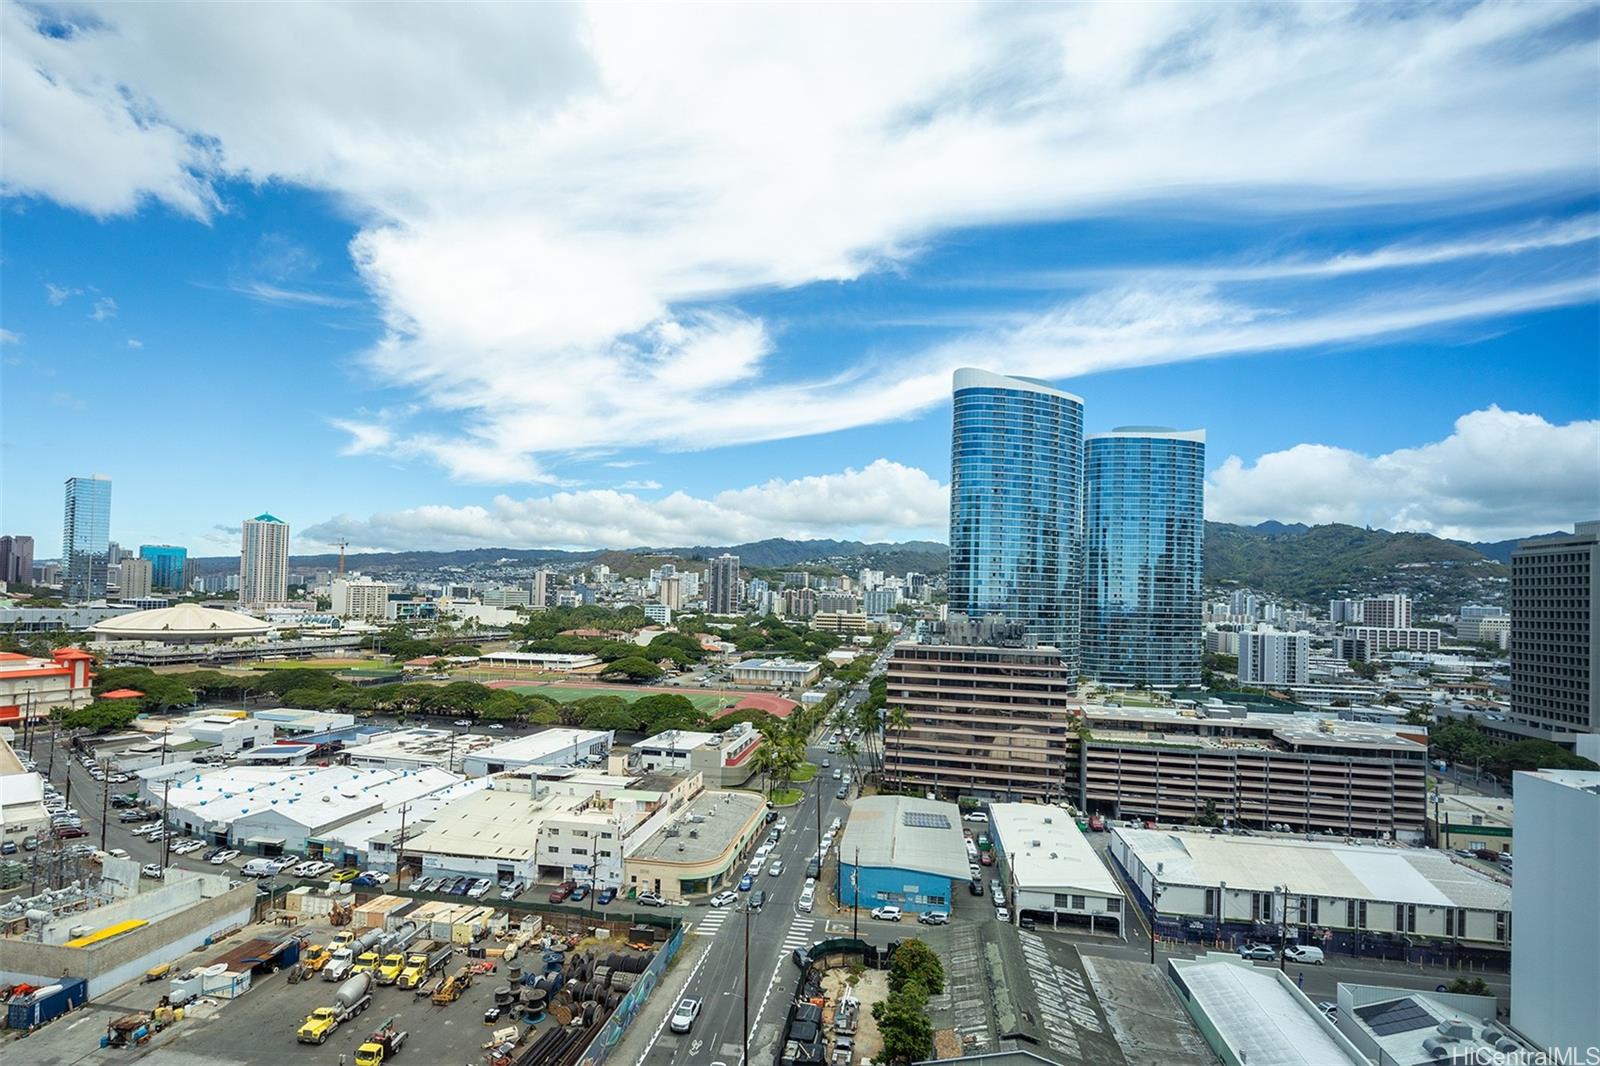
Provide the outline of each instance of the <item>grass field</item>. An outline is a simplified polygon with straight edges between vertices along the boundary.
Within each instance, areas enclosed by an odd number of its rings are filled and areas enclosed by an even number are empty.
[[[659,690],[643,691],[632,688],[527,684],[505,686],[513,691],[543,695],[564,703],[599,696],[619,696],[631,702],[644,696],[662,694]],[[724,694],[689,691],[679,691],[670,694],[682,695],[691,701],[697,709],[704,711],[714,711],[738,702],[739,697]]]

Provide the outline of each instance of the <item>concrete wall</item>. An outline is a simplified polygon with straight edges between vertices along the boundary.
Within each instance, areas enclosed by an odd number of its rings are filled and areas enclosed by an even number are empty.
[[[201,900],[154,923],[90,948],[71,948],[60,945],[12,939],[0,940],[0,983],[49,983],[65,973],[88,979],[90,998],[100,996],[135,978],[154,965],[174,961],[204,944],[208,936],[222,929],[249,921],[255,898],[254,886],[243,885],[224,894]],[[77,923],[99,928],[127,918],[102,921],[103,909],[79,916]]]
[[[1541,1048],[1579,1048],[1577,1061],[1582,1061],[1585,1048],[1600,1047],[1600,1014],[1595,1011],[1596,989],[1600,989],[1600,847],[1600,795],[1544,779],[1539,774],[1515,774],[1518,867],[1513,898],[1511,1023]]]

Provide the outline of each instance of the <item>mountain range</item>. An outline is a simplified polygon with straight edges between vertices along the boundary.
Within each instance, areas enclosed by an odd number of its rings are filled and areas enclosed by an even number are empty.
[[[1407,590],[1422,600],[1443,604],[1500,599],[1511,549],[1521,538],[1496,542],[1458,542],[1423,533],[1395,532],[1337,524],[1311,526],[1270,521],[1250,526],[1207,521],[1205,529],[1205,579],[1212,585],[1238,584],[1288,598],[1311,601],[1383,590]],[[433,572],[455,569],[479,572],[552,565],[562,569],[603,563],[622,576],[639,576],[666,562],[693,565],[727,551],[737,555],[746,569],[766,570],[809,565],[828,566],[847,571],[864,566],[894,572],[942,573],[947,567],[947,546],[938,542],[871,543],[858,541],[770,539],[742,544],[576,551],[540,548],[489,548],[349,554],[346,569],[378,574]],[[330,554],[291,556],[291,565],[300,568],[333,568],[339,557]],[[196,559],[201,574],[229,572],[237,566],[236,556]]]

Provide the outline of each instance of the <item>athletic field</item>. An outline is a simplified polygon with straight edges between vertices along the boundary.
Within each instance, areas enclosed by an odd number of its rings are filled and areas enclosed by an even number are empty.
[[[526,683],[513,681],[489,682],[489,687],[547,696],[560,702],[567,703],[598,696],[618,696],[630,702],[646,696],[666,694],[685,696],[699,710],[710,712],[736,704],[745,694],[739,694],[670,688],[609,687],[601,686],[580,686]]]

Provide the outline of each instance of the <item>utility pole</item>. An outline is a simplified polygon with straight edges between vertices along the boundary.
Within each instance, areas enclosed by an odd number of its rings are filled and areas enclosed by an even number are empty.
[[[57,728],[55,719],[52,717],[50,729],[50,752],[46,775],[47,779],[53,777],[53,770],[54,758],[57,740]]]
[[[854,855],[855,860],[851,873],[853,935],[854,939],[859,939],[859,846],[857,846]]]
[[[103,773],[107,779],[104,783],[102,798],[102,822],[100,848],[102,852],[106,850],[110,785],[109,779],[110,773],[110,758],[103,758],[100,763]]]
[[[1288,887],[1286,883],[1280,887],[1282,894],[1282,909],[1280,913],[1279,930],[1279,942],[1278,949],[1280,964],[1280,972],[1286,973],[1286,959],[1284,953],[1286,942],[1287,907],[1288,901]]]
[[[1153,966],[1156,962],[1156,945],[1157,939],[1156,924],[1158,920],[1158,902],[1161,891],[1160,886],[1152,881],[1151,904],[1150,945],[1150,961]]]
[[[407,816],[410,804],[406,803],[399,808],[402,818],[399,836],[396,848],[396,858],[395,887],[399,887],[400,878],[403,872],[403,852],[406,833],[406,826]]]
[[[170,776],[165,780],[163,792],[161,865],[164,872],[167,866],[169,857],[171,835],[168,829],[168,818],[171,780]]]

